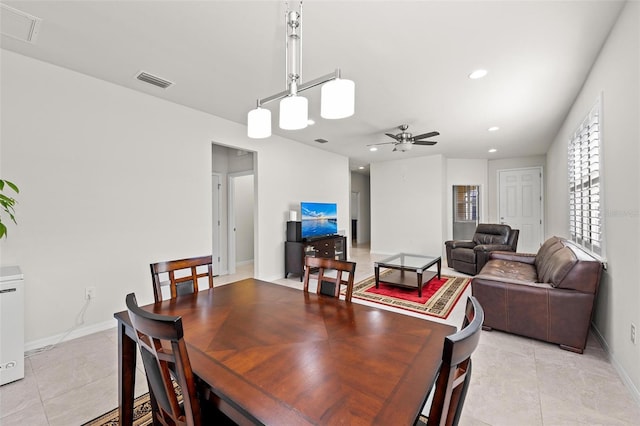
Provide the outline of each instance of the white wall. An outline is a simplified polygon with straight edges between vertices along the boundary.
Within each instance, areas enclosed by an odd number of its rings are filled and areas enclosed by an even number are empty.
[[[638,400],[640,399],[640,344],[633,345],[630,340],[630,323],[640,326],[640,292],[638,266],[640,255],[640,139],[639,117],[640,111],[640,2],[628,2],[592,69],[582,89],[547,154],[547,177],[546,181],[547,205],[547,235],[568,236],[567,141],[595,103],[598,96],[603,95],[602,125],[603,163],[601,167],[603,178],[605,205],[604,227],[608,266],[601,282],[594,320],[596,330],[604,341],[614,363]]]
[[[349,171],[347,158],[275,136],[265,140],[248,140],[245,126],[7,51],[1,49],[1,176],[16,182],[21,190],[17,212],[18,226],[10,226],[8,239],[0,241],[1,265],[20,264],[25,276],[25,334],[27,346],[50,341],[73,326],[84,303],[84,287],[97,287],[97,297],[88,307],[84,329],[115,324],[112,314],[123,309],[125,294],[135,291],[141,304],[153,301],[148,264],[154,261],[210,252],[212,243],[211,204],[211,145],[214,141],[256,152],[257,179],[256,274],[258,278],[269,280],[284,276],[284,253],[285,225],[288,209],[302,199],[329,200],[339,203],[339,227],[346,228],[349,222]],[[306,157],[323,166],[324,178],[320,181],[299,178],[309,172]]]
[[[359,244],[364,243],[369,243],[371,238],[371,212],[370,189],[370,179],[368,175],[351,172],[351,191],[359,193],[359,211],[358,232],[357,241]]]
[[[447,182],[445,190],[445,203],[446,211],[445,215],[446,229],[445,240],[450,240],[453,236],[453,198],[452,187],[455,185],[478,185],[480,188],[480,195],[479,199],[480,209],[480,223],[488,223],[487,203],[488,197],[487,170],[487,160],[463,159],[446,159]],[[444,245],[442,250],[444,254]]]
[[[375,163],[371,164],[370,174],[371,184],[371,249],[373,253],[389,254],[403,252],[432,255],[441,253],[444,239],[444,203],[445,161],[442,156],[438,155]]]

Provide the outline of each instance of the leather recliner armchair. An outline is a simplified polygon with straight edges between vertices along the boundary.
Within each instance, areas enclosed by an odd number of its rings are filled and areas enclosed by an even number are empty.
[[[513,229],[508,225],[498,224],[479,224],[471,241],[467,240],[451,240],[445,242],[447,259],[447,263],[449,267],[471,275],[476,275],[482,268],[489,259],[491,251],[516,251],[519,234],[519,230]]]

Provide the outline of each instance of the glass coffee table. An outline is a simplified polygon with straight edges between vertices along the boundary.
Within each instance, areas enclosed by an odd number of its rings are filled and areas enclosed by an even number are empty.
[[[380,276],[380,268],[392,269],[391,273],[384,276],[384,282],[391,285],[418,289],[419,297],[422,297],[422,286],[436,276],[441,279],[441,257],[401,253],[374,263],[375,278],[376,288],[379,288]],[[426,270],[434,265],[437,265],[437,272]]]

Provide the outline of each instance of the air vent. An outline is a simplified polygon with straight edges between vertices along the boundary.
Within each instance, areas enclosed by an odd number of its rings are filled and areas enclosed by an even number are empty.
[[[42,21],[42,19],[0,3],[0,29],[2,34],[24,42],[35,43],[39,32]]]
[[[328,143],[328,140],[320,138],[316,139],[315,140],[315,141],[322,144],[327,143]]]
[[[172,82],[151,74],[143,71],[141,71],[136,75],[136,79],[156,86],[165,89],[175,84]]]

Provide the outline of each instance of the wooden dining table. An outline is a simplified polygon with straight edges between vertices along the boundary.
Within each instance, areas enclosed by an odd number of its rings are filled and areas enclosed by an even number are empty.
[[[409,425],[414,423],[421,411],[440,368],[444,337],[457,331],[455,327],[361,304],[310,293],[255,279],[247,279],[145,306],[145,310],[159,314],[181,316],[190,360],[194,373],[208,385],[220,402],[220,409],[241,424],[290,425],[372,424],[385,425]],[[121,424],[132,425],[136,361],[136,340],[127,311],[114,314],[118,323],[119,380],[119,407]]]

